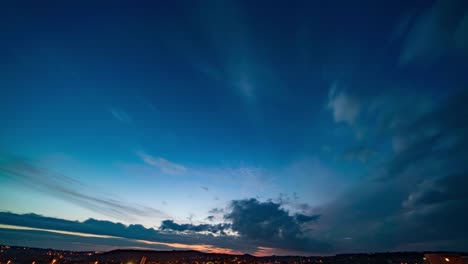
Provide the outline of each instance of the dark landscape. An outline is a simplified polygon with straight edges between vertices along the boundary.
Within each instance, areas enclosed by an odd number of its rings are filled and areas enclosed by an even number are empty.
[[[438,254],[444,258],[444,261],[450,262],[450,258],[453,258],[453,264],[456,259],[463,259],[464,263],[468,263],[468,253],[454,252],[403,252],[381,253],[357,254],[340,254],[332,256],[266,256],[258,257],[247,254],[239,255],[204,253],[196,251],[187,251],[183,250],[177,251],[130,250],[114,250],[106,252],[78,251],[72,251],[48,249],[34,248],[11,246],[1,246],[0,263],[6,263],[10,264],[19,263],[33,263],[37,264],[46,263],[88,263],[92,264],[101,263],[118,263],[129,264],[133,263],[148,264],[152,263],[157,264],[174,264],[178,263],[183,264],[225,264],[230,263],[234,264],[251,263],[276,264],[325,263],[351,263],[387,264],[394,263],[404,264],[429,263],[425,257],[425,254]],[[448,256],[449,261],[445,260]]]

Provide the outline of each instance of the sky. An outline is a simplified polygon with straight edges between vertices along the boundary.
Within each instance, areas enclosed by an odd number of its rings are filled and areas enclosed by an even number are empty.
[[[123,1],[90,4],[69,2],[19,3],[1,3],[0,16],[0,244],[50,247],[66,249],[105,250],[116,248],[186,249],[226,253],[324,255],[337,253],[412,250],[468,250],[468,165],[468,3],[462,0],[416,1],[188,1],[182,0],[133,3]]]

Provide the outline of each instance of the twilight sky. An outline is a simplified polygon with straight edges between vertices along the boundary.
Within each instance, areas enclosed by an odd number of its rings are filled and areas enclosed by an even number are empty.
[[[137,4],[92,5],[36,3],[26,7],[2,2],[0,13],[0,244],[107,250],[113,248],[194,249],[211,252],[238,252],[256,254],[316,254],[400,250],[468,250],[468,73],[468,2],[462,0],[418,1],[325,1],[190,1],[180,0]]]

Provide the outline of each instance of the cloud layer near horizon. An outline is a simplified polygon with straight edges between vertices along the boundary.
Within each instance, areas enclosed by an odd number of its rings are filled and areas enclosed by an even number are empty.
[[[279,204],[268,202],[263,203],[253,199],[240,201],[233,201],[231,213],[225,219],[234,219],[232,224],[217,224],[213,225],[207,224],[198,225],[186,224],[178,224],[171,220],[164,220],[158,229],[148,228],[141,225],[128,225],[106,221],[91,219],[81,222],[42,216],[35,214],[16,214],[8,212],[0,212],[0,224],[22,227],[28,227],[40,229],[35,231],[44,231],[51,230],[55,234],[69,232],[74,232],[87,235],[77,235],[85,237],[91,237],[91,235],[106,236],[110,239],[131,239],[149,245],[165,246],[171,248],[192,249],[199,245],[199,250],[210,252],[223,252],[232,253],[241,252],[255,254],[260,247],[280,250],[284,252],[306,252],[311,249],[306,245],[302,245],[303,242],[309,243],[307,238],[303,236],[300,230],[302,224],[317,220],[319,216],[307,216],[300,213],[290,217],[287,212],[279,208]],[[259,218],[252,214],[254,209],[263,211]],[[293,224],[293,230],[285,231],[289,224]],[[241,227],[242,222],[251,226],[252,228]],[[238,208],[239,204],[244,204],[248,208]],[[103,241],[107,237],[98,237],[97,241]],[[244,213],[250,214],[245,219],[241,219]],[[255,231],[260,225],[264,230]],[[297,244],[290,244],[292,238]],[[318,249],[316,244],[313,248]],[[62,245],[68,247],[73,245]],[[273,232],[270,234],[264,231]]]

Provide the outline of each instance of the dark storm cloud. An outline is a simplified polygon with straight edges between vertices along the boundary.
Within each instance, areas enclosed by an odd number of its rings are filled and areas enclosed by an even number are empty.
[[[167,217],[164,213],[156,209],[138,205],[131,205],[124,202],[107,197],[101,194],[97,194],[84,184],[70,177],[50,170],[32,162],[24,159],[6,156],[1,158],[0,167],[0,176],[12,179],[47,194],[55,196],[88,209],[107,215],[122,219],[131,220],[133,216],[150,216]]]
[[[191,224],[178,224],[176,223],[172,220],[165,220],[161,222],[160,230],[167,230],[185,232],[187,231],[192,232],[207,232],[225,234],[225,230],[231,227],[229,224],[218,224],[214,225],[206,224],[195,225]]]
[[[381,167],[374,168],[368,181],[350,191],[322,210],[318,229],[320,238],[332,238],[334,244],[349,250],[373,250],[424,249],[467,250],[468,233],[465,226],[468,221],[468,197],[465,190],[468,185],[468,108],[466,104],[468,100],[468,92],[464,92],[414,119],[410,119],[391,129],[388,133],[404,142]]]
[[[468,191],[467,193],[466,188],[468,181],[466,174],[456,174],[428,182],[427,181],[421,184],[424,187],[417,191],[409,195],[407,200],[404,205],[410,207],[427,206],[436,205],[440,203],[468,199]]]
[[[244,200],[235,200],[231,202],[230,211],[225,215],[225,219],[232,222],[232,229],[248,239],[259,241],[267,246],[276,247],[286,249],[307,251],[322,250],[329,248],[327,244],[318,242],[310,238],[306,233],[302,224],[318,219],[319,215],[311,216],[300,215],[292,216],[286,210],[281,208],[281,204],[270,201],[265,202],[261,202],[255,199],[248,199]]]
[[[321,215],[312,215],[310,216],[302,214],[296,214],[295,217],[296,221],[299,223],[315,222],[319,220],[320,216]]]
[[[468,108],[466,104],[468,97],[468,91],[451,100],[435,111],[426,115],[406,128],[401,132],[413,137],[414,143],[408,145],[403,154],[395,158],[389,165],[389,172],[394,173],[393,177],[401,177],[414,178],[416,182],[415,186],[409,191],[403,203],[405,210],[394,222],[399,234],[411,241],[418,240],[405,233],[409,229],[419,234],[420,238],[426,237],[429,241],[449,241],[456,238],[468,240],[468,235],[464,223],[468,222],[468,197],[464,186],[468,186]],[[461,244],[452,244],[451,247],[463,249]],[[404,221],[412,221],[413,225],[405,225]],[[418,173],[408,173],[411,169]]]
[[[415,164],[422,165],[426,162],[443,166],[443,169],[437,169],[430,175],[420,175],[425,179],[437,176],[447,175],[452,171],[466,171],[467,137],[466,135],[468,131],[467,124],[467,117],[468,109],[465,102],[468,98],[468,93],[465,93],[451,99],[444,105],[422,116],[413,122],[400,128],[395,131],[396,136],[406,143],[402,147],[401,152],[397,153],[387,164],[387,176],[392,177],[400,175],[410,166]],[[432,175],[436,173],[440,175]]]
[[[231,207],[232,209],[229,213],[225,215],[225,218],[232,221],[232,226],[234,230],[249,238],[256,239],[280,239],[297,237],[300,233],[300,227],[293,217],[289,216],[287,212],[279,207],[281,205],[271,202],[266,202],[262,203],[255,199],[250,199],[246,200],[238,200],[232,201]]]

